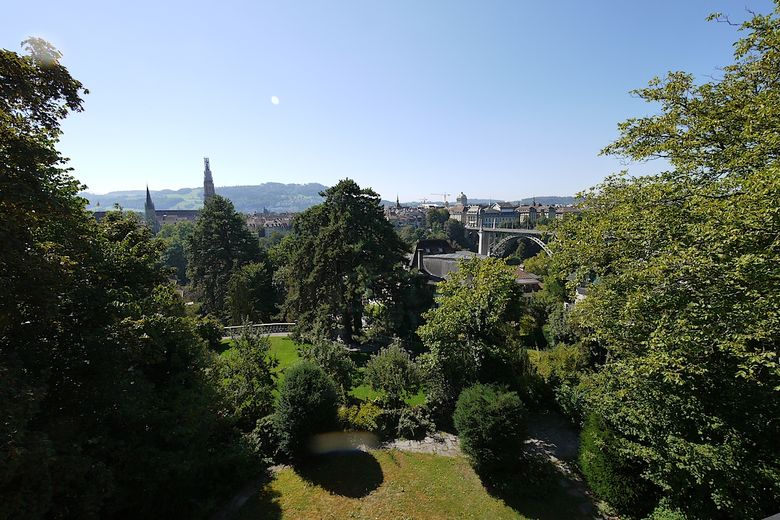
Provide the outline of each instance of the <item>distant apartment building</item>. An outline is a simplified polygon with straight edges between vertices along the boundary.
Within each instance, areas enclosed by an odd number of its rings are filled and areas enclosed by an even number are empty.
[[[413,252],[407,256],[410,268],[414,268],[426,276],[430,284],[436,284],[448,278],[451,273],[458,271],[460,262],[473,258],[485,258],[481,255],[470,251],[457,251],[445,240],[430,239],[418,241]],[[524,293],[528,295],[541,289],[542,285],[540,278],[534,274],[524,271],[521,266],[514,266],[515,281],[521,286]]]
[[[397,201],[394,206],[385,207],[385,218],[396,228],[410,226],[414,228],[419,228],[424,226],[426,221],[426,210],[418,207],[409,207],[403,206]]]
[[[265,211],[262,213],[255,213],[250,215],[246,215],[246,223],[249,230],[261,236],[268,236],[274,233],[287,234],[292,231],[292,223],[295,213],[272,213]]]
[[[497,202],[489,204],[467,204],[468,199],[462,192],[458,198],[458,203],[449,208],[450,218],[460,222],[465,226],[475,228],[483,227],[484,228],[521,227],[537,221],[542,218],[553,219],[560,219],[568,215],[581,213],[581,209],[573,206],[545,205],[536,203],[528,205],[518,205],[508,202]]]

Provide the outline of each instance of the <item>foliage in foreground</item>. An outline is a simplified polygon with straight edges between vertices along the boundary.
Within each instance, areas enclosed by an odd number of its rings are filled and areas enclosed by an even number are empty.
[[[580,467],[591,489],[601,498],[620,511],[639,517],[649,513],[658,499],[658,489],[641,478],[641,465],[633,457],[627,445],[608,428],[597,415],[589,415],[581,434],[581,442],[579,458]]]
[[[80,111],[82,87],[59,62],[60,53],[39,38],[26,41],[27,57],[0,49],[0,223],[0,417],[0,518],[35,518],[202,517],[246,476],[249,458],[230,422],[219,417],[220,397],[205,375],[211,360],[192,320],[184,316],[184,306],[168,282],[168,271],[161,262],[162,243],[132,215],[113,211],[98,224],[84,209],[85,201],[77,196],[82,187],[69,173],[55,147],[60,134],[59,122],[70,111]]]
[[[780,510],[780,366],[778,362],[780,326],[780,169],[777,163],[780,138],[780,19],[777,12],[768,16],[756,16],[741,26],[745,36],[735,44],[735,63],[724,68],[722,78],[696,86],[692,75],[677,71],[637,92],[638,96],[661,106],[658,115],[631,119],[620,125],[621,137],[604,151],[638,161],[659,157],[666,158],[671,170],[645,177],[613,176],[585,195],[583,218],[566,221],[558,228],[552,269],[562,279],[575,272],[573,283],[592,280],[586,300],[577,303],[572,314],[584,339],[598,344],[605,352],[603,368],[591,380],[588,408],[598,415],[620,449],[603,453],[610,468],[636,467],[639,477],[658,489],[670,506],[694,518],[761,518]]]

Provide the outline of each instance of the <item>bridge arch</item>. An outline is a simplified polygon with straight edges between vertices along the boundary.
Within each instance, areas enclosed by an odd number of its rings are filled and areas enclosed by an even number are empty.
[[[504,247],[507,244],[513,241],[528,240],[540,246],[543,251],[549,256],[552,256],[552,252],[545,242],[544,242],[538,237],[532,235],[518,234],[516,235],[510,235],[490,245],[489,248],[488,256],[494,256],[494,252],[499,249]]]

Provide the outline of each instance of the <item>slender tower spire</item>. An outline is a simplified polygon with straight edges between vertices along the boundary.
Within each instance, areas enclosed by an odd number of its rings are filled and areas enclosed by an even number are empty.
[[[146,190],[145,213],[145,220],[149,228],[156,234],[159,230],[159,223],[157,219],[154,205],[147,184]]]
[[[204,157],[204,203],[214,196],[215,192],[211,170],[210,171],[209,159]]]

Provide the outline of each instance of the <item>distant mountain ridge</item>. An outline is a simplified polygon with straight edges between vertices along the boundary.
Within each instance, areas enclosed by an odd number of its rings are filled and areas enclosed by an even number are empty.
[[[324,199],[318,194],[328,188],[320,183],[296,184],[269,182],[258,185],[216,187],[216,193],[226,197],[232,201],[238,211],[245,213],[263,212],[263,208],[273,212],[299,212],[319,203]],[[190,210],[202,208],[203,187],[172,190],[150,190],[151,196],[157,210]],[[99,195],[84,191],[80,195],[89,201],[88,209],[93,210],[111,209],[116,203],[126,210],[144,211],[145,190],[122,190]],[[572,205],[578,200],[571,196],[539,196],[513,201],[517,205],[530,204],[534,201],[540,204]],[[469,204],[486,204],[495,202],[500,199],[468,199]],[[401,202],[407,206],[418,205],[421,201]],[[382,199],[382,205],[392,205],[396,202]],[[443,205],[443,201],[426,201]]]
[[[238,211],[245,213],[261,212],[264,208],[274,212],[300,212],[323,201],[319,193],[328,187],[318,183],[298,184],[288,184],[269,182],[258,185],[216,187],[216,193],[230,199]],[[145,200],[145,190],[129,190],[97,194],[82,191],[80,195],[89,201],[88,209],[93,210],[111,209],[116,203],[126,210],[143,211]],[[203,204],[203,187],[172,190],[149,190],[156,209],[160,210],[169,209],[191,210],[201,208]]]

